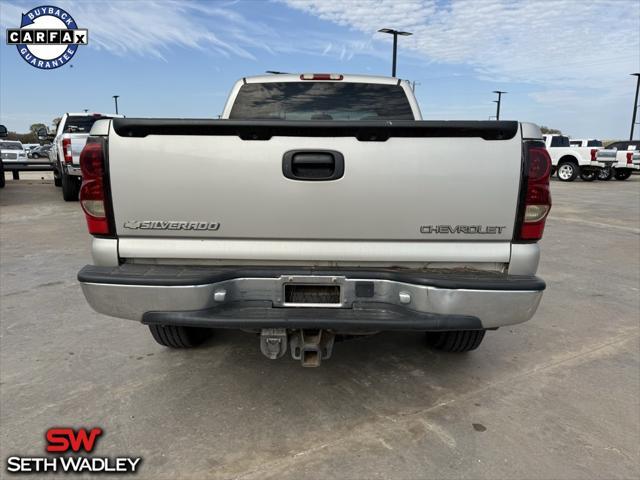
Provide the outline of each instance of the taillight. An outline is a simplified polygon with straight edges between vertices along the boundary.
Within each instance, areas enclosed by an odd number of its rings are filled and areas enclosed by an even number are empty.
[[[551,161],[548,151],[541,143],[527,143],[525,159],[525,174],[523,183],[524,191],[520,212],[518,240],[533,241],[541,239],[543,234],[546,219],[551,207],[551,198],[549,186],[549,182],[551,167]]]
[[[591,161],[595,162],[597,158],[597,154],[598,150],[596,149],[591,149],[590,152],[591,157]]]
[[[339,81],[344,79],[342,74],[315,73],[306,73],[300,75],[300,80],[334,80]]]
[[[65,137],[62,141],[63,155],[65,164],[66,163],[72,163],[71,143],[71,139]]]
[[[111,234],[107,213],[104,152],[104,143],[103,139],[96,137],[89,137],[80,155],[80,165],[82,173],[82,183],[80,191],[80,202],[86,218],[88,229],[91,234]]]
[[[633,163],[633,152],[627,152],[626,155],[626,162],[629,166],[630,165]]]

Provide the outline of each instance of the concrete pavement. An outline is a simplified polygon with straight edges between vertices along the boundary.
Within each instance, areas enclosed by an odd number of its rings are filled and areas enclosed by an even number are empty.
[[[78,203],[64,203],[58,188],[38,178],[11,182],[0,193],[0,335],[0,444],[3,479],[7,455],[44,455],[44,432],[51,426],[101,426],[105,432],[95,452],[97,456],[144,456],[138,479],[200,478],[328,478],[369,479],[464,478],[513,479],[639,478],[640,474],[640,176],[624,182],[551,182],[554,205],[542,245],[543,256],[539,273],[549,284],[539,311],[531,322],[488,333],[479,350],[463,355],[437,353],[425,348],[422,335],[386,333],[336,344],[333,357],[318,369],[304,369],[288,357],[271,363],[259,353],[257,337],[243,332],[219,332],[204,347],[189,351],[171,351],[156,344],[144,325],[101,316],[88,308],[75,277],[79,268],[90,261],[89,238]]]

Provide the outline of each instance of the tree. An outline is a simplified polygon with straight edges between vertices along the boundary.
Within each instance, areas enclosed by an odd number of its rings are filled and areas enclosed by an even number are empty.
[[[42,123],[35,123],[30,126],[29,131],[32,133],[37,133],[38,130],[42,128],[46,128],[46,125]]]
[[[555,129],[544,126],[540,126],[541,132],[544,134],[562,134],[562,133],[559,129]]]
[[[52,120],[52,124],[55,130],[56,129],[57,129],[59,122],[60,124],[61,118],[62,117],[57,117]]]

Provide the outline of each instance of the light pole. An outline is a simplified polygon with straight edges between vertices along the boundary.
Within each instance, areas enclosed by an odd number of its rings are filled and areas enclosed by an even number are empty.
[[[392,77],[396,76],[397,52],[397,39],[398,35],[405,36],[409,36],[413,34],[411,32],[401,31],[396,30],[387,28],[383,28],[377,31],[379,32],[393,35],[393,50],[392,73]]]
[[[494,91],[492,92],[498,94],[498,99],[493,101],[497,104],[496,119],[497,122],[500,118],[500,116],[501,98],[502,94],[505,94],[509,92],[503,91]]]
[[[635,96],[634,103],[632,119],[631,126],[630,136],[629,140],[632,141],[634,133],[634,128],[636,121],[637,110],[638,104],[638,99],[640,88],[640,73],[635,73],[630,75],[637,77],[637,83]]]
[[[118,114],[118,101],[119,95],[113,95],[114,100],[115,104],[115,113]]]

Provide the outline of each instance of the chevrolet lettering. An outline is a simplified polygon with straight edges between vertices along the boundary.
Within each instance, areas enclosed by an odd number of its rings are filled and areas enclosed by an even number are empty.
[[[506,226],[494,226],[472,225],[424,225],[420,227],[420,232],[423,234],[486,234],[493,235],[502,233]]]

